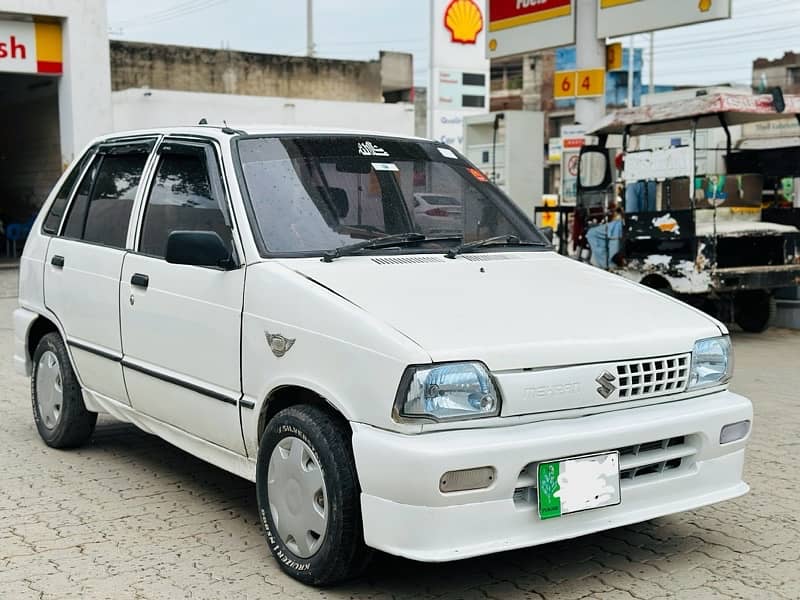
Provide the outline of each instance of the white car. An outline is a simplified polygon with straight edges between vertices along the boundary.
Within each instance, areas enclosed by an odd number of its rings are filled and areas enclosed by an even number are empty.
[[[741,470],[753,412],[750,401],[727,390],[732,371],[731,345],[724,325],[670,297],[556,254],[526,216],[473,166],[442,143],[367,133],[197,127],[117,134],[96,140],[63,176],[44,205],[25,246],[20,269],[20,307],[14,312],[16,367],[32,379],[33,414],[40,436],[52,448],[74,447],[89,440],[100,411],[132,423],[213,464],[254,482],[268,547],[286,573],[311,585],[329,584],[360,573],[374,549],[420,561],[446,561],[551,542],[700,507],[747,493]],[[456,197],[464,212],[459,234],[421,234],[409,201],[416,193]]]
[[[463,211],[459,199],[448,195],[425,193],[415,193],[412,200],[414,211],[414,219],[420,231],[426,233],[443,232],[460,233],[463,227],[462,223]]]

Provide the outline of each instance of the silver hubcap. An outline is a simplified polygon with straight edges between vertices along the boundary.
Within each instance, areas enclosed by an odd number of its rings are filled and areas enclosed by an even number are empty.
[[[62,412],[63,392],[62,376],[59,362],[57,356],[49,350],[42,354],[37,366],[36,389],[37,402],[40,416],[45,427],[49,429],[55,428],[59,421]]]
[[[281,540],[296,555],[301,558],[308,558],[314,554],[323,543],[327,525],[328,513],[327,491],[320,466],[310,447],[297,437],[286,437],[272,451],[268,469],[268,492],[271,516]]]

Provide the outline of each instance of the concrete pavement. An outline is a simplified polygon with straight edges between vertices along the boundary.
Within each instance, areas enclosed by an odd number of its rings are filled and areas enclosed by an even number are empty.
[[[12,373],[11,312],[16,304],[16,270],[0,271],[0,598],[4,600],[84,598],[143,599],[186,598],[349,598],[353,599],[504,598],[571,600],[594,598],[606,600],[657,599],[800,598],[800,473],[795,452],[800,453],[800,332],[773,329],[762,335],[734,335],[737,368],[733,389],[754,399],[756,419],[745,475],[753,490],[747,496],[723,504],[565,542],[454,563],[430,565],[379,555],[365,577],[330,590],[306,588],[282,574],[268,553],[260,530],[253,485],[207,464],[135,428],[101,417],[91,444],[77,451],[51,450],[40,441],[31,417],[29,381]]]

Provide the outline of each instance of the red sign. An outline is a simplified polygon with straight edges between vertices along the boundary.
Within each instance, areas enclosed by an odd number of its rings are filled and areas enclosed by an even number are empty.
[[[584,146],[585,142],[584,138],[564,138],[562,144],[564,149],[571,149],[580,148]]]
[[[489,12],[490,30],[497,30],[555,18],[571,14],[571,0],[491,0],[489,4]]]
[[[569,174],[573,176],[578,176],[578,171],[579,157],[578,155],[574,155],[569,158],[568,163],[568,170]]]

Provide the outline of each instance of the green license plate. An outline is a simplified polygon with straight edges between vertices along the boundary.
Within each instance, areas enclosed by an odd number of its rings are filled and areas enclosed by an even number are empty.
[[[541,519],[549,519],[572,513],[619,504],[621,500],[619,470],[619,453],[615,451],[587,456],[568,458],[538,464],[537,473],[539,515]]]

